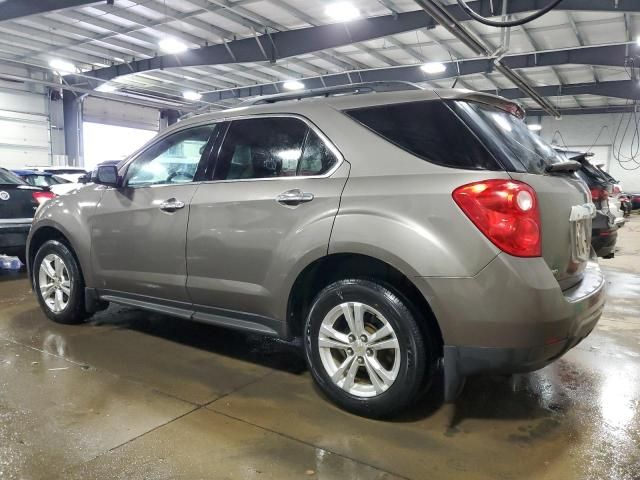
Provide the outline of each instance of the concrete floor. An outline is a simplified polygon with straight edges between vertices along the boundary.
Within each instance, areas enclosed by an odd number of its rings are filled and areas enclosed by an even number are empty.
[[[441,405],[442,388],[435,387],[431,398],[393,423],[367,420],[340,411],[317,393],[296,349],[280,342],[115,306],[98,315],[86,326],[53,325],[41,313],[23,275],[0,277],[0,478],[245,479],[454,479],[579,479],[640,480],[640,216],[620,232],[620,252],[614,260],[603,261],[609,286],[607,311],[592,335],[562,359],[539,372],[512,378],[472,378],[456,405]]]

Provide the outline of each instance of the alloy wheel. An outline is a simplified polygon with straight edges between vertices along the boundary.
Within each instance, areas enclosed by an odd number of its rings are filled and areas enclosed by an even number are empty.
[[[40,293],[45,304],[52,312],[58,313],[64,310],[69,303],[71,292],[71,281],[67,266],[63,260],[59,255],[51,253],[45,256],[40,265],[39,270],[39,285]]]
[[[357,302],[345,302],[335,307],[327,313],[320,326],[318,342],[320,356],[323,366],[333,383],[350,394],[359,397],[374,397],[383,393],[391,387],[396,379],[400,367],[401,355],[398,339],[392,326],[382,314],[370,306]]]

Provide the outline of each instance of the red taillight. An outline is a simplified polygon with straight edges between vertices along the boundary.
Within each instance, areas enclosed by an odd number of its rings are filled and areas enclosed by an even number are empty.
[[[606,200],[608,196],[608,194],[607,190],[600,188],[591,188],[590,190],[593,202],[594,201]]]
[[[505,252],[518,257],[536,257],[541,256],[541,232],[540,217],[536,193],[530,185],[517,181],[496,179],[483,181],[465,185],[454,190],[453,199],[463,211],[488,239]]]
[[[55,197],[55,194],[49,191],[36,191],[32,193],[33,200],[34,199],[38,204],[42,204],[51,199]]]

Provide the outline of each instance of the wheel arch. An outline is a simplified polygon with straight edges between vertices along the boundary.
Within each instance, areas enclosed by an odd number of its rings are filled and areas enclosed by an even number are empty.
[[[34,231],[30,233],[27,249],[27,269],[30,277],[32,276],[33,264],[36,255],[41,246],[46,242],[50,240],[57,240],[66,245],[74,256],[80,267],[82,273],[84,276],[84,269],[73,243],[69,238],[69,236],[63,229],[56,225],[46,224],[39,227]]]
[[[389,286],[407,300],[410,308],[415,309],[420,318],[425,320],[421,326],[428,329],[431,334],[435,335],[439,345],[443,346],[443,335],[439,324],[428,301],[408,275],[386,262],[365,254],[340,252],[327,255],[317,259],[306,266],[298,275],[289,292],[287,307],[287,336],[291,338],[300,337],[303,331],[305,319],[314,298],[324,287],[335,281],[346,278],[364,278],[373,279]]]

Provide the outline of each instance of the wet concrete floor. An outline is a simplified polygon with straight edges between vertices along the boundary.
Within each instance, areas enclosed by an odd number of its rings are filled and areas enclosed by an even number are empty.
[[[442,389],[438,384],[421,404],[394,421],[373,421],[347,414],[326,401],[314,387],[296,348],[285,343],[112,305],[83,326],[55,325],[42,316],[24,275],[0,275],[0,479],[108,478],[131,479],[396,479],[529,479],[640,480],[640,267],[635,256],[640,248],[640,216],[620,232],[620,252],[612,262],[602,260],[610,290],[606,312],[593,334],[558,362],[538,372],[514,377],[487,377],[471,379],[455,405],[442,405]]]

